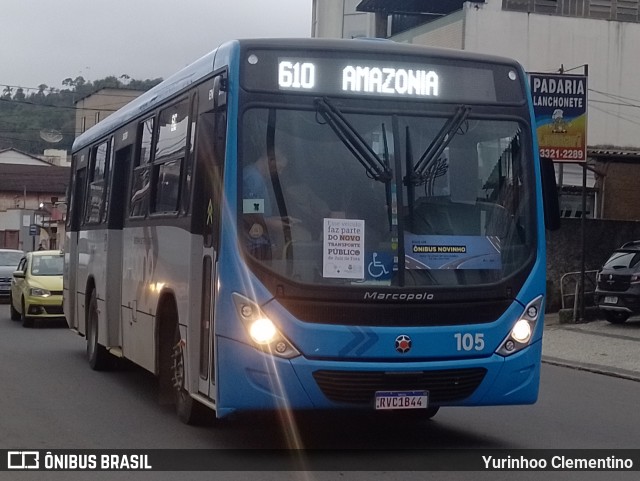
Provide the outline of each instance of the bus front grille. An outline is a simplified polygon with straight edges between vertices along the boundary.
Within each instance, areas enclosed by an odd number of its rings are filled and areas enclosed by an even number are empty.
[[[393,372],[341,371],[320,370],[314,372],[313,376],[324,395],[332,401],[357,405],[373,405],[376,391],[429,391],[429,403],[437,404],[462,400],[470,396],[482,381],[486,373],[486,368],[470,368],[404,373]]]

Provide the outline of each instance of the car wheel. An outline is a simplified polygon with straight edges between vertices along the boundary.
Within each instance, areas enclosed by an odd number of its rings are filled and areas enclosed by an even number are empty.
[[[22,324],[23,327],[28,328],[33,327],[33,319],[27,316],[26,311],[24,297],[21,302],[21,310],[20,317]]]
[[[19,312],[14,308],[12,295],[10,294],[9,302],[10,306],[10,314],[11,320],[16,321],[20,320],[21,316]]]
[[[97,300],[94,290],[90,299],[87,315],[87,333],[86,337],[87,343],[86,351],[90,367],[94,370],[105,370],[109,368],[111,364],[111,356],[104,346],[98,344],[98,323]]]
[[[611,323],[614,324],[621,324],[625,322],[629,317],[629,314],[621,312],[609,311],[604,311],[606,320]]]

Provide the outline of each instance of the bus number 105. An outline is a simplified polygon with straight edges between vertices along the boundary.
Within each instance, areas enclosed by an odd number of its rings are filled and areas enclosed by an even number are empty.
[[[279,61],[278,82],[280,88],[297,89],[312,89],[315,84],[315,64],[306,62],[303,63],[299,62]]]
[[[479,351],[483,350],[485,345],[483,333],[469,334],[471,333],[455,333],[454,336],[456,340],[457,351],[470,351],[472,350]]]

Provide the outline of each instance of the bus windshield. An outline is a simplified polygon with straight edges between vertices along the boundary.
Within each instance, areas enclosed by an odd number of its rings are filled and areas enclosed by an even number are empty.
[[[314,110],[259,107],[246,109],[242,119],[240,193],[240,241],[246,253],[270,270],[293,281],[319,285],[458,286],[496,283],[526,266],[534,252],[535,224],[532,152],[526,126],[515,120],[480,115],[481,107],[453,106],[449,112],[395,115],[347,110],[345,100],[316,99]]]

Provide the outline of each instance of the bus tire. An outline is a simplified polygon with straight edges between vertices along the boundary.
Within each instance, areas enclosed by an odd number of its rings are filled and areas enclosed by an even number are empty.
[[[23,298],[21,302],[21,311],[20,318],[22,323],[22,327],[29,328],[33,327],[34,323],[33,319],[27,316],[26,314],[26,310],[24,298]]]
[[[87,314],[87,322],[86,347],[87,357],[89,364],[92,369],[97,371],[106,370],[111,366],[111,357],[106,348],[98,343],[98,320],[97,299],[94,289],[91,294]]]
[[[190,425],[211,425],[216,414],[209,408],[190,396],[184,386],[185,380],[185,375],[184,352],[178,323],[176,321],[171,352],[171,378],[174,390],[176,412],[180,420],[184,423]]]

